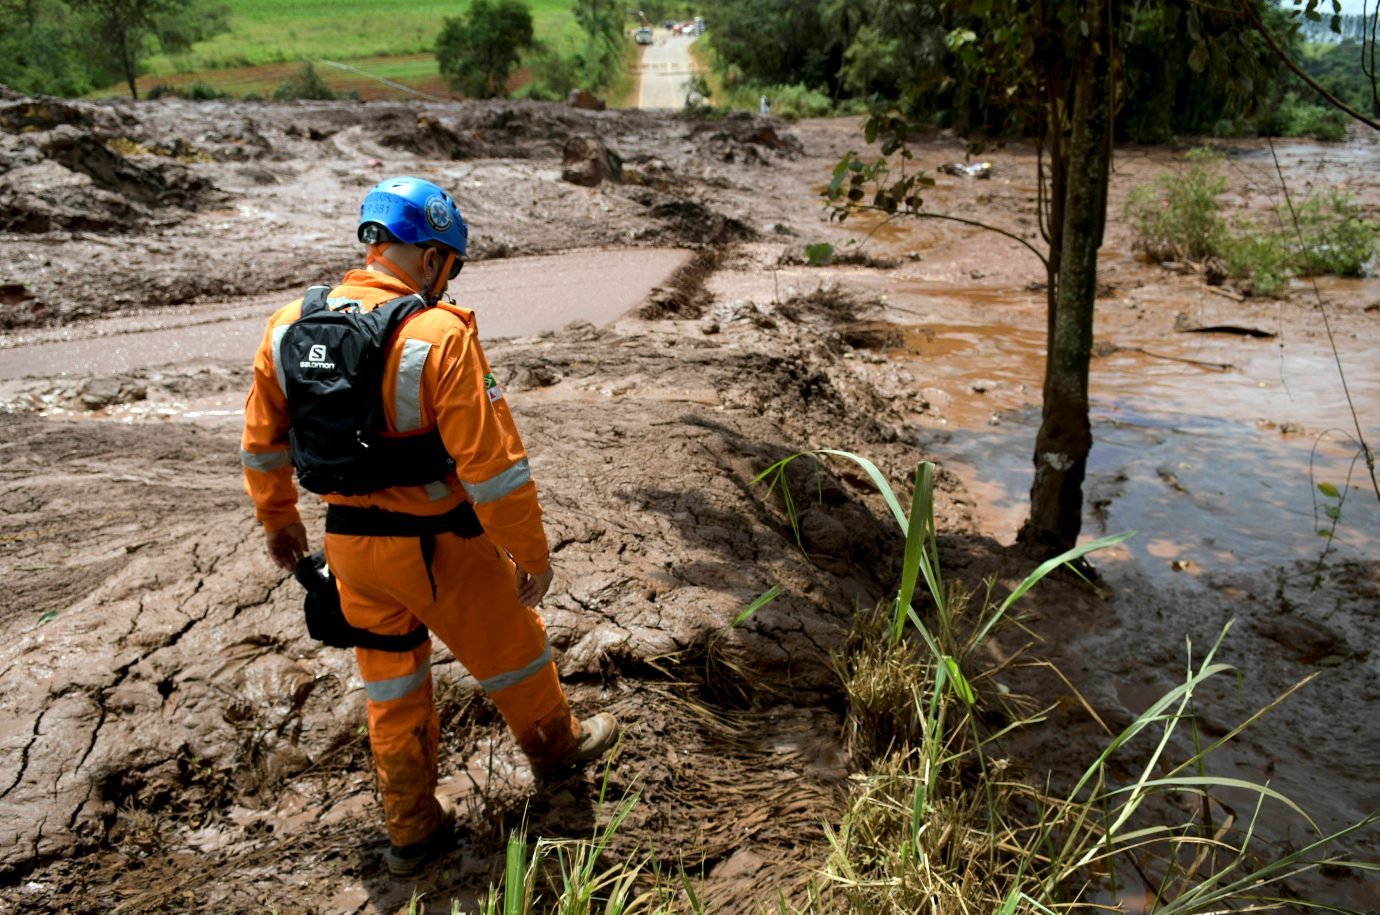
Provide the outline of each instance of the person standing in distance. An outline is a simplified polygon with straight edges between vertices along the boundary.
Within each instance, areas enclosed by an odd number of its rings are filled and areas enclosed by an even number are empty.
[[[351,625],[381,636],[400,636],[430,628],[486,690],[539,775],[554,774],[604,754],[617,737],[618,722],[606,712],[581,722],[573,716],[550,654],[544,624],[535,609],[554,579],[535,486],[514,420],[480,345],[474,313],[440,299],[463,265],[469,231],[453,198],[433,183],[403,176],[378,183],[363,200],[357,236],[367,247],[366,262],[326,293],[324,286],[274,313],[255,357],[241,449],[245,485],[265,531],[268,555],[289,571],[309,553],[309,542],[298,512],[294,462],[300,475],[311,443],[293,439],[286,370],[280,359],[285,331],[303,314],[304,299],[338,312],[366,312],[403,296],[421,295],[427,307],[404,321],[387,345],[382,381],[383,437],[433,437],[441,462],[435,478],[417,483],[417,466],[382,472],[374,490],[352,495],[326,493],[325,557],[336,579],[344,615]],[[430,638],[409,650],[354,649],[367,696],[369,734],[391,844],[384,858],[394,876],[414,875],[449,834],[455,808],[436,797],[439,727],[430,674]]]

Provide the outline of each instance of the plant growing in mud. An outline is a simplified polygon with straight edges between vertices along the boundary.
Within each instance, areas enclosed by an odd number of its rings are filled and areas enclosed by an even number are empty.
[[[1179,172],[1163,175],[1151,184],[1138,186],[1132,190],[1126,206],[1126,215],[1137,235],[1136,246],[1156,262],[1187,258],[1194,260],[1220,255],[1227,227],[1220,213],[1217,197],[1227,189],[1227,182],[1218,169],[1224,156],[1209,148],[1196,148],[1187,154],[1187,167]]]
[[[838,828],[826,827],[832,854],[806,911],[890,912],[1035,912],[1094,911],[1097,892],[1118,895],[1121,881],[1131,875],[1154,912],[1182,915],[1279,904],[1272,888],[1289,878],[1321,867],[1380,869],[1329,851],[1334,842],[1380,821],[1380,810],[1325,836],[1297,804],[1268,786],[1212,773],[1213,755],[1308,681],[1301,682],[1211,742],[1197,727],[1196,697],[1207,681],[1236,671],[1215,660],[1230,624],[1200,661],[1189,644],[1185,679],[1119,732],[1064,791],[1012,776],[1016,766],[999,752],[1005,734],[1044,723],[1052,707],[1032,712],[999,684],[998,675],[1011,661],[979,671],[978,651],[1012,614],[1012,605],[1050,571],[1082,555],[1125,540],[1127,533],[1086,544],[1042,564],[999,602],[990,581],[980,601],[962,588],[942,583],[933,517],[933,465],[918,465],[909,515],[873,463],[847,452],[824,450],[793,455],[760,474],[780,496],[793,525],[796,503],[788,491],[785,470],[795,459],[837,457],[857,463],[876,486],[906,537],[901,577],[895,598],[857,617],[846,651],[834,657],[849,699],[848,730],[864,766]],[[1302,847],[1280,855],[1260,850],[1253,836],[1267,802],[1300,819],[1315,837]],[[1253,809],[1240,817],[1214,797],[1225,788],[1251,797]],[[911,601],[921,580],[934,609],[923,620]]]
[[[1213,150],[1201,147],[1187,153],[1187,167],[1132,190],[1124,212],[1136,231],[1136,247],[1155,263],[1173,260],[1205,261],[1219,258],[1226,274],[1252,294],[1273,297],[1284,295],[1291,277],[1323,275],[1361,276],[1375,256],[1380,226],[1364,217],[1354,200],[1347,195],[1329,189],[1302,202],[1294,212],[1272,211],[1264,220],[1225,220],[1217,198],[1228,186],[1219,171],[1225,157]]]

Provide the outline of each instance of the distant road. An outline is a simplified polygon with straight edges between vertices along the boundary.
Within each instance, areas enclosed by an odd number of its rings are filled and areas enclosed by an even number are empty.
[[[689,50],[696,37],[673,35],[666,30],[656,29],[654,44],[644,47],[641,62],[641,73],[638,97],[638,107],[644,109],[682,109],[684,105],[694,67]]]

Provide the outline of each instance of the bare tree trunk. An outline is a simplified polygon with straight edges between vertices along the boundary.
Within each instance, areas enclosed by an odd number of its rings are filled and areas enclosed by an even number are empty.
[[[122,69],[129,88],[132,99],[138,100],[137,79],[138,66],[136,49],[132,45],[141,39],[142,35],[139,31],[129,27],[117,28],[120,42],[120,56]]]
[[[1110,6],[1116,0],[1093,0],[1087,6],[1090,29],[1076,64],[1061,217],[1057,240],[1058,284],[1051,298],[1050,331],[1044,387],[1042,423],[1036,441],[1030,515],[1018,535],[1019,541],[1043,552],[1057,553],[1075,544],[1081,526],[1083,482],[1092,441],[1089,417],[1088,375],[1093,336],[1093,316],[1097,282],[1097,253],[1102,241],[1108,190],[1112,96]],[[1051,135],[1060,130],[1062,125],[1052,124]]]

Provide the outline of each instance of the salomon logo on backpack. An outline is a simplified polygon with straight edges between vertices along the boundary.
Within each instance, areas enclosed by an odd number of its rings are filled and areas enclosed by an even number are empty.
[[[290,421],[289,436],[292,460],[301,486],[313,492],[358,495],[393,486],[424,485],[443,478],[455,468],[435,428],[419,434],[391,434],[386,431],[382,397],[383,373],[390,341],[404,322],[428,307],[420,295],[405,296],[382,304],[371,311],[333,311],[326,304],[329,287],[315,286],[304,297],[300,319],[287,327],[276,355],[282,373]]]

